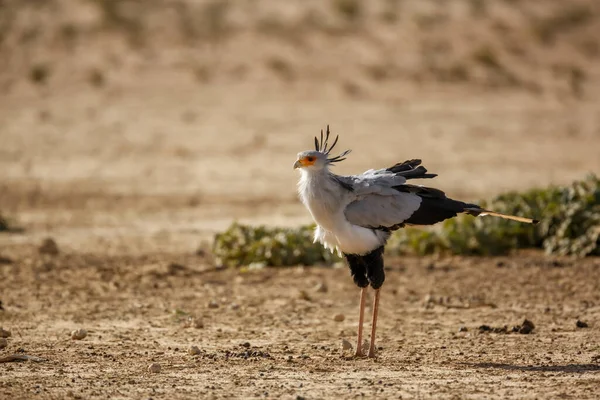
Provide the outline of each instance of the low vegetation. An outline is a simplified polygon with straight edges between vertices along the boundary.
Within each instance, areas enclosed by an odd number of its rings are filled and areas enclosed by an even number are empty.
[[[539,218],[541,222],[536,226],[490,217],[475,218],[464,214],[430,228],[407,228],[396,231],[391,237],[386,250],[387,254],[404,255],[450,254],[463,255],[501,255],[517,249],[532,248],[544,249],[548,254],[582,257],[600,254],[600,179],[593,174],[566,187],[549,187],[545,189],[534,189],[523,193],[513,192],[500,195],[490,201],[479,202],[482,206],[503,213]],[[325,250],[320,244],[313,243],[312,234],[314,226],[310,225],[292,229],[248,226],[234,223],[227,231],[216,235],[213,250],[217,263],[229,266],[276,266],[330,264],[339,261],[338,257]]]
[[[19,233],[23,232],[23,228],[17,225],[15,221],[13,219],[0,214],[0,233],[4,232],[9,233]]]

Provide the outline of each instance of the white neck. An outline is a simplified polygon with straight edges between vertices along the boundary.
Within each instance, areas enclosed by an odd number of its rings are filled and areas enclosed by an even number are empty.
[[[298,183],[298,190],[300,198],[311,214],[316,223],[327,229],[332,229],[336,223],[336,219],[343,210],[343,193],[340,189],[339,184],[333,180],[327,168],[321,169],[301,169],[301,177]]]

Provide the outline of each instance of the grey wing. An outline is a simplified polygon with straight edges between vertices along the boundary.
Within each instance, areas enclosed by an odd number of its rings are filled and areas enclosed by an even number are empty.
[[[436,174],[429,174],[425,168],[420,165],[422,160],[414,159],[396,164],[388,169],[369,170],[359,175],[338,177],[341,184],[350,190],[354,197],[346,207],[344,212],[347,220],[353,224],[370,228],[378,228],[383,227],[390,228],[401,224],[412,216],[421,205],[422,199],[417,194],[398,190],[399,187],[405,187],[408,179],[434,178]]]
[[[436,174],[427,173],[427,169],[420,165],[422,160],[416,159],[408,160],[385,169],[374,170],[372,169],[358,175],[346,176],[336,176],[338,182],[348,189],[352,190],[356,196],[378,193],[392,195],[396,192],[393,187],[405,184],[408,179],[419,179],[434,178]]]
[[[402,176],[382,170],[368,170],[362,174],[349,176],[335,176],[339,183],[353,192],[355,196],[362,196],[370,194],[387,194],[392,195],[397,191],[391,188],[406,183],[406,178]]]
[[[397,192],[391,195],[373,194],[359,197],[348,205],[345,209],[344,213],[347,220],[354,225],[370,228],[390,228],[401,224],[412,216],[415,211],[420,207],[421,202],[421,198],[414,194]]]

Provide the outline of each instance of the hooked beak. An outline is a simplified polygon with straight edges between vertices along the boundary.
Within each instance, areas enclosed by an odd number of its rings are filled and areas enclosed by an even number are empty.
[[[301,162],[299,161],[301,160],[297,160],[294,164],[293,167],[294,169],[301,168],[303,166]]]

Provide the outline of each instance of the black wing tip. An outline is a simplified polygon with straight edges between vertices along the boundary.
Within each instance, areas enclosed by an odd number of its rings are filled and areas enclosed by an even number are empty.
[[[534,225],[535,225],[539,224],[540,220],[534,219],[533,218],[531,223]]]
[[[421,165],[422,161],[421,159],[411,159],[401,162],[399,162],[388,168],[387,169],[388,171],[397,172],[401,172],[415,169]]]

